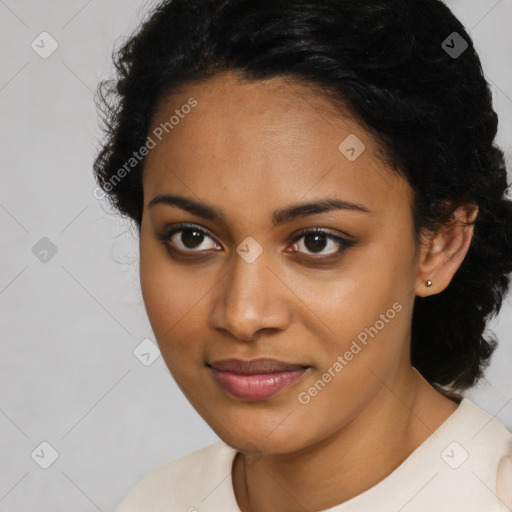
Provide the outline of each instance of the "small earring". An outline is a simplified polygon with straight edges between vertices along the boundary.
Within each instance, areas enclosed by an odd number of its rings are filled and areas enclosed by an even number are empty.
[[[427,287],[430,287],[432,285],[432,281],[431,280],[427,280],[425,284],[426,284]]]

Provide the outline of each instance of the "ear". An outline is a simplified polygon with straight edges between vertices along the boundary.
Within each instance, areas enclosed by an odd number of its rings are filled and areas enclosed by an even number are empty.
[[[418,270],[415,290],[415,294],[422,297],[442,292],[449,284],[453,276],[462,263],[470,246],[474,230],[474,222],[478,213],[478,207],[472,203],[460,207],[454,212],[452,220],[448,223],[442,226],[434,236],[425,234],[422,238],[422,243],[418,258]],[[428,279],[433,282],[429,288],[425,284]]]

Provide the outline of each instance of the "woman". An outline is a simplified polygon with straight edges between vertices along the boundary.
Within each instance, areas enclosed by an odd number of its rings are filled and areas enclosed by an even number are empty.
[[[96,179],[114,207],[136,224],[140,238],[140,278],[145,307],[166,365],[191,404],[222,440],[153,471],[137,484],[119,507],[117,512],[162,511],[421,511],[436,512],[512,510],[512,432],[460,394],[480,379],[497,342],[484,331],[489,316],[499,312],[512,273],[512,203],[507,195],[507,176],[502,151],[493,144],[498,124],[489,89],[468,32],[439,0],[175,0],[161,3],[115,56],[118,78],[99,87],[107,136],[94,164]]]

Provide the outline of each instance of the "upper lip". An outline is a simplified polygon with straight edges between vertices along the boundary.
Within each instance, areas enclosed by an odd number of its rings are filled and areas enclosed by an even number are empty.
[[[249,360],[243,360],[231,358],[215,361],[208,364],[216,370],[227,371],[240,374],[250,375],[295,370],[310,367],[307,365],[287,362],[270,358],[261,358]]]

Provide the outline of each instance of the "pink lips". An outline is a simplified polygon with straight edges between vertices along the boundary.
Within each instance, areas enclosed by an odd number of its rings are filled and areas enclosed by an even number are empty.
[[[246,400],[259,401],[270,397],[292,384],[302,377],[309,367],[304,365],[289,363],[267,358],[245,361],[234,359],[227,359],[214,362],[209,365],[218,383],[227,391],[234,396]]]

